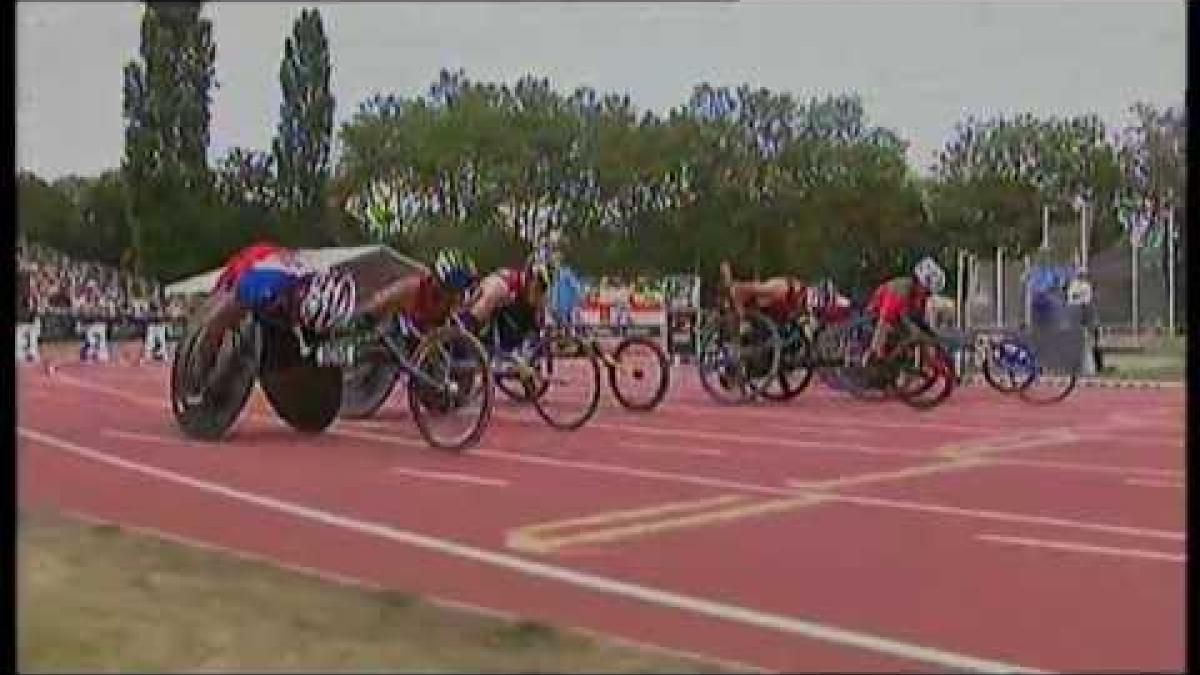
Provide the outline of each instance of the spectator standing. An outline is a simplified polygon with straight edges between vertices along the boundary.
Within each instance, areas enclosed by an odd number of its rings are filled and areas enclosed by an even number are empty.
[[[1067,304],[1078,311],[1085,336],[1084,345],[1084,374],[1091,375],[1103,370],[1103,357],[1099,347],[1098,330],[1094,307],[1094,290],[1090,281],[1085,267],[1079,267],[1066,288]]]

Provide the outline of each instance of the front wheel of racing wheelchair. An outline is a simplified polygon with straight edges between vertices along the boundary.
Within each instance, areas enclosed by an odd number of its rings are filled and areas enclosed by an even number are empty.
[[[171,385],[172,409],[177,422],[187,436],[206,441],[217,441],[224,437],[239,417],[248,399],[256,377],[269,403],[279,417],[295,430],[305,433],[320,433],[334,421],[341,405],[342,377],[340,368],[319,366],[302,354],[299,340],[287,330],[249,317],[224,333],[215,354],[206,354],[200,340],[202,332],[198,326],[190,328],[176,353],[172,366]]]
[[[254,320],[250,317],[226,332],[214,354],[202,353],[201,337],[203,332],[200,325],[189,326],[173,356],[170,384],[172,411],[177,423],[187,437],[207,441],[217,441],[224,437],[237,420],[249,397],[255,381],[261,349],[261,336]]]
[[[493,376],[496,386],[516,403],[531,403],[538,415],[551,427],[563,431],[577,430],[587,423],[598,411],[601,384],[600,361],[591,345],[563,326],[550,327],[538,330],[532,335],[527,334],[528,319],[515,318],[511,313],[501,310],[483,330],[494,365]]]
[[[777,325],[763,313],[753,310],[747,311],[740,323],[727,307],[708,314],[700,331],[696,364],[702,387],[716,401],[723,404],[741,404],[756,399],[779,373],[782,345]]]
[[[407,375],[406,393],[410,410],[420,433],[430,446],[450,450],[463,450],[479,441],[489,421],[493,399],[490,386],[491,376],[485,351],[474,337],[457,325],[446,325],[425,333],[410,324],[402,330],[389,329],[379,333],[344,337],[352,345],[355,356],[343,368],[343,395],[340,416],[349,419],[362,419],[374,415],[390,396],[403,372]]]
[[[471,333],[453,325],[444,325],[425,334],[417,345],[410,359],[402,359],[399,366],[409,373],[406,388],[409,407],[419,431],[430,445],[447,450],[462,450],[478,443],[489,423],[494,401],[493,378],[485,348]],[[442,426],[448,426],[451,431],[445,431]]]

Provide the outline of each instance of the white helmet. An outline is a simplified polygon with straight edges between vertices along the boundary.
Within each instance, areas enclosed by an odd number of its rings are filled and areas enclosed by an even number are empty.
[[[913,270],[913,276],[919,283],[931,292],[935,294],[939,293],[944,289],[946,281],[945,273],[933,258],[926,256],[917,263]]]
[[[310,280],[303,296],[300,309],[300,321],[304,327],[317,332],[324,332],[347,321],[356,307],[356,290],[354,281],[349,275],[331,271],[316,274]]]

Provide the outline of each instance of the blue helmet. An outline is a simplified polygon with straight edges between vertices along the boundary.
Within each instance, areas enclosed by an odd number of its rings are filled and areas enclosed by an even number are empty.
[[[444,285],[457,290],[464,290],[472,285],[476,278],[476,268],[472,259],[457,249],[443,249],[436,255],[433,267],[434,276]]]

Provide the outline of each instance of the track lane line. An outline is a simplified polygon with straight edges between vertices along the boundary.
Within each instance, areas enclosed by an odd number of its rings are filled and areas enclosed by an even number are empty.
[[[972,656],[788,616],[773,614],[742,606],[681,594],[484,549],[457,542],[345,516],[291,502],[244,491],[179,473],[119,458],[108,452],[81,445],[32,429],[18,426],[18,433],[28,439],[86,459],[292,516],[298,518],[493,566],[529,576],[552,580],[591,590],[733,622],[804,636],[813,639],[953,669],[977,672],[1005,672],[1030,673],[1043,671],[1005,662]]]
[[[389,467],[385,472],[392,474],[406,475],[418,478],[465,483],[493,487],[506,487],[510,484],[506,479],[491,478],[462,473],[419,470],[400,467]]]
[[[1040,539],[1003,535],[980,534],[975,537],[980,540],[994,543],[1007,544],[1072,552],[1154,560],[1178,563],[1186,563],[1186,556],[1162,551],[1155,551],[1103,546],[1074,542]]]
[[[666,453],[674,453],[704,456],[724,456],[726,451],[716,448],[701,448],[681,446],[672,446],[638,442],[623,441],[618,444],[621,448],[627,449]]]
[[[1185,483],[1178,481],[1167,481],[1144,479],[1128,479],[1123,482],[1129,485],[1144,487],[1162,488],[1181,489],[1185,489]]]

